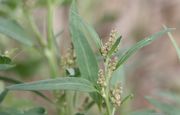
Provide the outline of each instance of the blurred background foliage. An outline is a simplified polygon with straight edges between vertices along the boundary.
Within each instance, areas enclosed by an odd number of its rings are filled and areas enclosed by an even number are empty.
[[[78,5],[81,16],[89,23],[93,25],[104,42],[106,40],[112,28],[117,28],[124,38],[122,41],[122,50],[129,48],[132,44],[149,35],[161,29],[163,24],[177,29],[173,33],[174,38],[180,45],[180,13],[179,15],[180,7],[180,0],[104,0],[78,0]],[[163,38],[158,40],[154,43],[138,52],[125,66],[123,73],[125,76],[127,89],[134,94],[134,98],[124,107],[122,107],[122,111],[126,112],[130,109],[137,110],[147,108],[155,108],[143,97],[146,96],[155,97],[161,101],[164,101],[171,104],[174,104],[174,100],[180,100],[178,96],[180,95],[180,64],[176,52],[167,35]],[[0,55],[7,55],[7,50],[13,62],[17,65],[15,68],[5,71],[0,71],[0,76],[13,76],[13,78],[22,81],[29,81],[47,78],[49,77],[47,63],[41,55],[34,48],[30,48],[26,45],[22,46],[18,42],[7,39],[5,35],[0,35]],[[41,33],[46,37],[46,9],[47,5],[46,0],[0,0],[0,17],[3,18],[3,17],[15,20],[31,35],[32,30],[28,28],[27,20],[22,10],[24,7],[28,8],[33,15],[33,17]],[[70,43],[68,27],[68,17],[69,7],[72,0],[53,0],[56,11],[54,15],[54,34],[57,35],[57,43],[59,47],[59,55],[62,56],[68,51],[67,47],[70,47]],[[9,93],[8,96],[2,104],[4,106],[22,108],[46,105],[45,107],[53,114],[53,107],[43,100],[31,93],[23,93],[19,92],[17,93]],[[0,89],[3,89],[5,84],[3,81],[0,81]],[[51,94],[44,92],[48,95],[51,96]],[[37,41],[33,39],[35,44]],[[165,92],[173,92],[170,94]],[[136,115],[136,113],[132,114]],[[30,101],[35,100],[37,101]]]

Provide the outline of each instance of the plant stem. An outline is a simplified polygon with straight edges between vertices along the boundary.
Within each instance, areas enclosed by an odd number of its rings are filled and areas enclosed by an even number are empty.
[[[105,74],[107,86],[105,90],[105,100],[107,112],[107,115],[111,115],[112,111],[111,113],[111,106],[109,100],[109,86],[110,74],[108,70],[109,57],[107,57],[105,61]]]
[[[45,48],[45,53],[49,63],[51,70],[51,74],[53,79],[54,78],[58,76],[58,67],[57,63],[58,63],[56,55],[56,51],[55,47],[56,48],[54,43],[55,43],[54,39],[53,30],[53,17],[54,9],[53,7],[52,0],[47,0],[48,5],[47,20],[47,27],[48,35],[47,33],[48,45],[46,49]]]
[[[112,115],[115,115],[116,108],[114,107],[113,106]]]
[[[44,48],[45,46],[45,41],[44,43],[43,38],[38,29],[34,21],[33,17],[29,11],[30,10],[26,8],[28,7],[24,6],[23,9],[24,14],[28,22],[28,24],[32,31],[34,33],[37,40],[41,47]]]
[[[51,71],[50,69],[51,75],[52,78],[56,78],[58,75],[58,67],[55,54],[52,52],[53,51],[48,48],[46,48],[45,51],[44,51],[49,64]]]
[[[48,31],[47,29],[48,33],[48,47],[51,49],[53,47],[54,41],[53,28],[53,17],[54,9],[52,4],[52,0],[47,0],[48,2],[48,10],[47,19],[47,23],[48,29],[47,27]]]
[[[66,92],[66,100],[67,104],[66,109],[66,114],[69,115],[73,115],[73,96],[74,92],[70,91],[66,91],[65,94]]]
[[[106,95],[105,101],[107,108],[106,106],[107,110],[107,115],[111,115],[111,110],[109,101],[109,97]]]

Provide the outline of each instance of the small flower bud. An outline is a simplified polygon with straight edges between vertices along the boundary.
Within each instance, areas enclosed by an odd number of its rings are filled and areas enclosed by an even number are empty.
[[[117,37],[116,37],[118,32],[117,31],[116,29],[112,29],[111,33],[110,31],[110,36],[107,42],[102,46],[101,51],[102,56],[106,57],[108,53],[109,52],[116,41]],[[117,48],[116,50],[118,50]]]
[[[97,85],[98,83],[102,88],[106,86],[107,85],[106,82],[105,75],[104,77],[103,71],[104,70],[100,69],[98,75]]]
[[[116,69],[116,65],[118,61],[118,58],[116,57],[115,56],[113,60],[112,58],[108,64],[108,67],[111,72],[115,71]]]
[[[115,107],[116,106],[120,106],[121,104],[121,100],[122,90],[122,86],[118,86],[120,87],[117,87],[111,91],[111,97],[112,95],[111,100]]]

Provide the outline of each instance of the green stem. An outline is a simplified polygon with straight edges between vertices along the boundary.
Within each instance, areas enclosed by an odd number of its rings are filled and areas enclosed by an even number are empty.
[[[50,69],[51,75],[51,77],[54,78],[58,77],[58,67],[57,63],[56,59],[57,61],[55,54],[52,52],[53,51],[48,48],[46,48],[45,51],[44,51],[49,64],[51,71]]]
[[[106,95],[105,101],[107,108],[106,106],[107,110],[106,108],[107,114],[107,115],[111,115],[111,110],[109,101],[109,97]]]
[[[66,100],[67,104],[66,109],[66,114],[69,115],[73,115],[73,96],[74,92],[70,91],[66,91]]]
[[[36,25],[32,15],[29,11],[30,10],[25,7],[27,6],[24,6],[23,9],[24,14],[28,22],[28,24],[32,31],[34,33],[37,40],[40,45],[40,46],[44,48],[45,46],[45,41],[44,43],[43,38],[38,29]]]
[[[53,16],[54,10],[52,2],[52,0],[47,0],[48,5],[47,20],[47,29],[48,33],[47,35],[48,39],[47,37],[48,41],[48,46],[45,50],[45,53],[49,62],[50,65],[52,78],[54,78],[58,76],[58,67],[57,63],[58,63],[56,55],[55,43],[53,33]]]
[[[53,16],[54,10],[52,2],[52,0],[48,0],[48,10],[47,19],[47,23],[48,29],[47,27],[48,31],[48,47],[51,49],[53,46],[54,42],[53,29]]]
[[[105,74],[107,86],[105,90],[105,100],[106,106],[107,110],[106,108],[107,112],[107,115],[111,115],[112,111],[111,113],[111,107],[109,97],[109,83],[110,77],[110,73],[108,69],[109,57],[107,57],[105,61]]]
[[[115,115],[116,108],[114,107],[113,106],[112,115]]]

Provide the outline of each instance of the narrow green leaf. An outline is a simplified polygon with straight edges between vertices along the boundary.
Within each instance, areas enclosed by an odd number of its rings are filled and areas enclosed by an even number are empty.
[[[82,20],[81,19],[82,27],[82,33],[83,31],[86,36],[88,41],[92,43],[93,45],[95,43],[96,48],[99,49],[101,48],[102,44],[99,36],[95,30],[94,30],[92,26],[87,23],[86,23]]]
[[[16,84],[22,83],[22,82],[14,79],[3,76],[0,76],[0,80],[4,81],[4,82]]]
[[[180,48],[177,43],[172,34],[170,33],[172,32],[168,32],[168,35],[177,53],[179,59],[180,61]],[[167,28],[166,26],[165,28]]]
[[[86,38],[86,36],[84,32],[81,30],[83,29],[81,25],[83,25],[80,23],[82,23],[80,19],[79,18],[76,5],[75,0],[74,0],[71,6],[70,15],[70,30],[72,37],[71,36],[74,46],[77,57],[77,62],[79,66],[80,70],[81,74],[82,72],[82,77],[92,82],[94,83],[92,84],[96,84],[98,75],[98,66],[97,61],[93,52]]]
[[[120,58],[120,59],[117,64],[116,67],[117,68],[122,65],[125,61],[127,61],[130,56],[131,56],[140,49],[143,48],[143,47],[148,45],[158,38],[165,34],[166,33],[171,31],[174,29],[168,28],[163,30],[159,32],[158,32],[151,36],[138,42],[123,54]]]
[[[131,99],[135,96],[132,94],[130,94],[124,98],[121,103],[121,104],[125,103],[128,99]]]
[[[1,80],[8,83],[18,84],[23,83],[23,82],[10,78],[6,77],[0,76],[0,80]],[[42,93],[37,91],[32,91],[32,92],[41,97],[47,101],[51,103],[53,103],[49,98]]]
[[[8,90],[4,90],[0,95],[0,103],[2,103],[2,102],[6,96],[8,92]]]
[[[109,55],[110,57],[117,48],[120,43],[120,42],[122,38],[122,36],[119,36],[114,44],[108,53],[108,57]]]
[[[9,19],[1,18],[0,19],[0,33],[4,34],[9,37],[14,39],[26,45],[32,46],[32,41],[31,41],[32,39],[20,25],[15,21]]]
[[[83,78],[88,80],[95,85],[97,85],[98,73],[98,64],[94,53],[93,52],[87,39],[93,39],[95,35],[97,37],[94,32],[92,35],[92,28],[85,26],[83,22],[78,14],[78,11],[76,5],[76,0],[73,0],[70,11],[69,21],[70,25],[70,32],[72,37],[71,37],[75,50],[75,51],[77,58],[77,63],[79,67],[81,75]],[[102,99],[98,93],[92,92],[94,93],[90,93],[90,94],[94,100],[98,103],[99,107],[101,105],[101,101]],[[100,43],[97,39],[97,44],[100,44]],[[87,35],[88,32],[91,35]],[[89,31],[90,29],[91,31],[91,32]],[[92,38],[89,37],[92,36]],[[99,47],[101,45],[97,46]]]
[[[98,91],[94,88],[93,84],[91,84],[88,80],[81,78],[66,77],[64,78],[52,79],[46,80],[42,80],[34,82],[28,83],[26,83],[14,85],[7,87],[7,89],[12,90],[28,90],[32,91],[45,90],[72,90],[79,91],[90,92],[94,92]]]
[[[83,32],[83,34],[91,45],[94,45],[95,43],[96,48],[99,49],[101,48],[102,44],[99,36],[92,26],[83,20],[78,13],[77,9],[75,5],[76,5],[75,0],[73,0],[72,6],[71,8],[71,12],[70,16],[73,16],[71,17],[77,19],[73,22],[77,21],[77,23],[78,27],[77,27],[82,34]],[[70,20],[71,22],[71,19]]]
[[[166,115],[179,115],[180,111],[178,107],[177,109],[175,106],[164,103],[161,102],[152,98],[148,97],[145,98],[153,105],[159,109],[160,109],[160,111]]]

